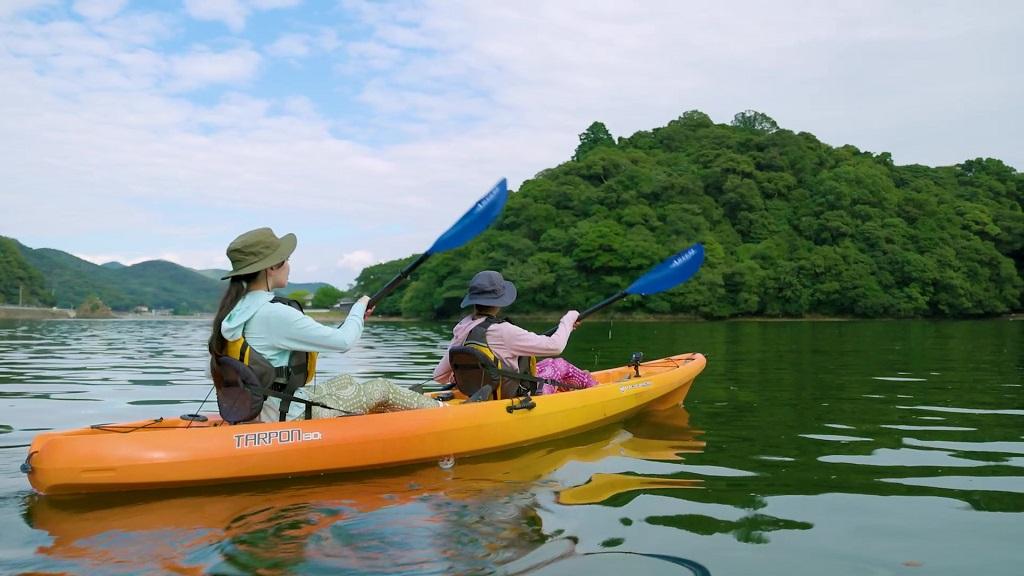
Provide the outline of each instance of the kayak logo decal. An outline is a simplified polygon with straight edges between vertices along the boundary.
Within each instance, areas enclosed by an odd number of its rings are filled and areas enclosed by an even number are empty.
[[[270,446],[276,444],[280,445],[321,440],[322,436],[320,432],[304,432],[300,429],[277,430],[264,432],[245,433],[237,434],[233,436],[236,449],[265,446]]]
[[[670,264],[669,268],[675,268],[681,265],[686,263],[693,258],[696,253],[696,249],[692,247],[680,256],[673,259],[671,264]]]
[[[650,387],[652,382],[648,381],[643,381],[643,382],[627,384],[619,387],[620,392],[623,393],[634,389]]]

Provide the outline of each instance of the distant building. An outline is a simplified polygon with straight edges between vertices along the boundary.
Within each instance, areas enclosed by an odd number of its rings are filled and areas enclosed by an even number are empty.
[[[332,308],[330,309],[342,312],[348,312],[356,300],[349,298],[343,298],[330,307]]]
[[[133,308],[133,313],[138,314],[143,314],[150,313],[150,309],[146,306],[141,305]]]

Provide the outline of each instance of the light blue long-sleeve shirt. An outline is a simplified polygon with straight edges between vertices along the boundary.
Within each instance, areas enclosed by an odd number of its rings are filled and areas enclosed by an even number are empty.
[[[361,301],[354,304],[343,324],[337,328],[325,326],[288,305],[271,303],[274,293],[266,291],[250,291],[240,300],[221,323],[221,333],[229,342],[244,335],[248,344],[267,359],[275,367],[287,366],[291,351],[319,352],[332,351],[343,352],[349,350],[361,337],[364,324],[365,302]],[[277,421],[279,399],[269,397],[264,403],[261,421]],[[305,407],[301,403],[293,402],[289,408],[289,420],[301,417]],[[295,396],[305,397],[304,390],[300,387]]]
[[[275,367],[286,366],[291,351],[321,352],[328,351],[346,352],[361,338],[364,323],[365,303],[360,301],[353,305],[344,323],[338,328],[332,328],[321,324],[288,305],[271,303],[274,293],[266,291],[250,291],[242,298],[225,318],[221,325],[222,335],[229,341],[237,339],[244,334],[246,341]]]

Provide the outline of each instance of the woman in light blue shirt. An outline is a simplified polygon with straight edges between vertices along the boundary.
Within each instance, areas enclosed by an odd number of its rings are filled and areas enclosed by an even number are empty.
[[[270,228],[260,228],[240,235],[228,247],[227,254],[232,264],[232,271],[222,279],[231,279],[214,320],[208,347],[215,358],[227,353],[228,343],[244,336],[246,343],[266,359],[275,370],[287,368],[293,352],[346,352],[361,338],[365,318],[373,311],[367,309],[368,297],[364,295],[352,307],[344,323],[336,329],[319,323],[287,303],[274,302],[273,289],[287,286],[290,268],[288,260],[296,245],[296,236],[290,233],[278,238]],[[293,394],[298,398],[304,398],[348,412],[357,414],[437,407],[437,401],[382,379],[358,383],[350,376],[343,375],[318,385],[311,392],[300,386]],[[279,422],[281,399],[266,397],[258,421]],[[302,402],[290,402],[286,420],[303,419],[305,407]],[[314,407],[313,418],[342,415],[339,411]]]

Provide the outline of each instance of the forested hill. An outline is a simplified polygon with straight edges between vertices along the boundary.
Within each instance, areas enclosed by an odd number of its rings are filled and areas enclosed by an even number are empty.
[[[0,236],[0,294],[0,304],[20,304],[52,306],[56,300],[52,293],[46,289],[46,283],[42,274],[26,261],[21,252],[19,243],[12,239]]]
[[[175,310],[182,313],[214,311],[223,289],[218,281],[206,277],[191,269],[167,261],[146,261],[131,266],[117,265],[97,265],[62,251],[46,248],[33,249],[25,246],[12,239],[0,237],[0,254],[15,253],[22,266],[35,275],[23,284],[31,287],[31,298],[23,298],[26,305],[55,305],[66,308],[75,308],[91,295],[97,296],[106,305],[116,310],[130,310],[136,306]],[[8,264],[0,260],[0,276],[5,277],[0,286],[8,303],[18,303],[11,295],[17,295],[20,282],[6,281]]]
[[[738,114],[730,125],[714,124],[706,114],[694,110],[662,127],[615,140],[602,123],[594,123],[582,134],[574,158],[525,182],[510,199],[498,223],[464,248],[432,257],[400,293],[382,302],[377,311],[421,317],[454,317],[470,277],[481,269],[497,269],[519,286],[519,297],[508,314],[586,308],[626,287],[652,265],[696,241],[705,244],[707,258],[701,271],[684,286],[659,295],[629,298],[615,305],[617,311],[724,318],[740,316],[961,317],[999,314],[1021,309],[1024,266],[1024,176],[997,159],[974,159],[952,167],[896,166],[888,153],[873,154],[848,145],[833,149],[810,134],[780,129],[769,116],[751,111]],[[356,292],[372,292],[400,268],[401,260],[365,269],[357,281]]]
[[[195,270],[170,262],[158,260],[145,261],[129,266],[116,262],[98,265],[62,251],[48,248],[30,248],[13,239],[0,236],[0,304],[23,304],[27,306],[59,306],[63,308],[76,308],[93,295],[115,311],[129,311],[138,306],[173,311],[177,314],[206,313],[215,311],[228,282],[219,279],[229,271],[219,269]],[[277,290],[280,295],[293,295],[304,292],[314,295],[313,306],[328,307],[345,294],[324,282],[307,283],[289,283],[286,288]]]

